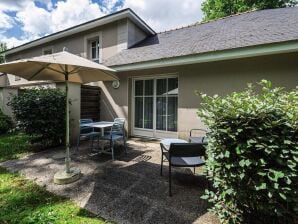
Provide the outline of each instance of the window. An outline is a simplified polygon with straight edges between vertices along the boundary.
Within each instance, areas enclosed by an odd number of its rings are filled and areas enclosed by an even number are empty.
[[[91,51],[91,60],[94,62],[99,63],[99,40],[95,40],[91,41],[91,45],[90,43],[91,48],[90,53]]]
[[[51,48],[46,48],[48,49],[43,49],[43,55],[53,54],[51,53],[53,53],[53,49]]]
[[[102,44],[102,35],[100,30],[99,32],[95,32],[84,36],[84,51],[83,56],[88,59],[92,61],[97,63],[101,63],[102,53],[102,48],[101,50]]]
[[[164,79],[157,79],[156,84],[156,128],[157,130],[172,131],[177,131],[177,121],[178,99],[178,78],[168,78]]]

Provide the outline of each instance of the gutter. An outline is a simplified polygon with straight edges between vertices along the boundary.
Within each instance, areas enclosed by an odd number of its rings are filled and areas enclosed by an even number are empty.
[[[224,50],[197,54],[175,57],[169,58],[165,58],[154,60],[135,63],[120,65],[108,66],[119,72],[148,69],[176,66],[201,63],[229,60],[247,58],[261,56],[272,55],[286,53],[298,52],[298,41],[291,41],[278,43],[274,43],[255,46]]]

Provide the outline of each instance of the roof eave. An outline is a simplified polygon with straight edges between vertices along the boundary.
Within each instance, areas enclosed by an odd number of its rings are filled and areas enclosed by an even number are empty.
[[[253,57],[270,55],[286,53],[298,52],[298,40],[293,40],[295,41],[290,41],[277,43],[273,43],[240,48],[230,49],[226,50],[203,53],[196,54],[176,57],[159,59],[155,60],[147,61],[136,63],[120,65],[114,65],[108,66],[120,72],[149,69],[184,65],[202,63],[219,61],[228,60],[239,59]]]
[[[137,25],[147,33],[151,35],[155,35],[156,33],[153,29],[142,20],[134,11],[129,8],[125,9],[117,12],[113,14],[107,15],[103,17],[72,27],[49,35],[38,39],[10,49],[4,52],[7,55],[11,54],[37,46],[65,37],[92,29],[96,27],[100,26],[117,21],[121,19],[128,18],[130,19]]]

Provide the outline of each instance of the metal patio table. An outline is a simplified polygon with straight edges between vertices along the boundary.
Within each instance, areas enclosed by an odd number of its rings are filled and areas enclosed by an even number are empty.
[[[105,128],[112,127],[114,123],[115,122],[105,121],[101,121],[99,122],[95,122],[83,124],[80,126],[88,127],[97,128],[101,129],[101,135],[104,136],[104,130]]]

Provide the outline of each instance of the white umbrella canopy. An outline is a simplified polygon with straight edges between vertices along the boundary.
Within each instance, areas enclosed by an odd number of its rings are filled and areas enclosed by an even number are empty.
[[[58,184],[65,184],[73,182],[79,179],[80,175],[80,170],[74,167],[70,167],[69,137],[69,111],[68,88],[68,82],[85,83],[100,81],[109,81],[118,80],[118,78],[115,74],[116,71],[103,65],[91,61],[64,51],[58,53],[13,61],[8,63],[0,64],[0,72],[11,74],[21,77],[30,81],[37,80],[41,80],[66,81],[66,154],[65,161],[66,169],[55,174],[54,178],[54,182]]]
[[[82,83],[86,83],[98,81],[108,81],[117,80],[118,78],[115,74],[115,70],[76,55],[64,51],[62,52],[46,55],[25,59],[18,60],[6,63],[0,65],[0,72],[5,73],[12,74],[23,78],[30,81],[37,80],[46,80],[61,81],[65,81],[65,74],[68,73],[68,81],[73,82]]]

